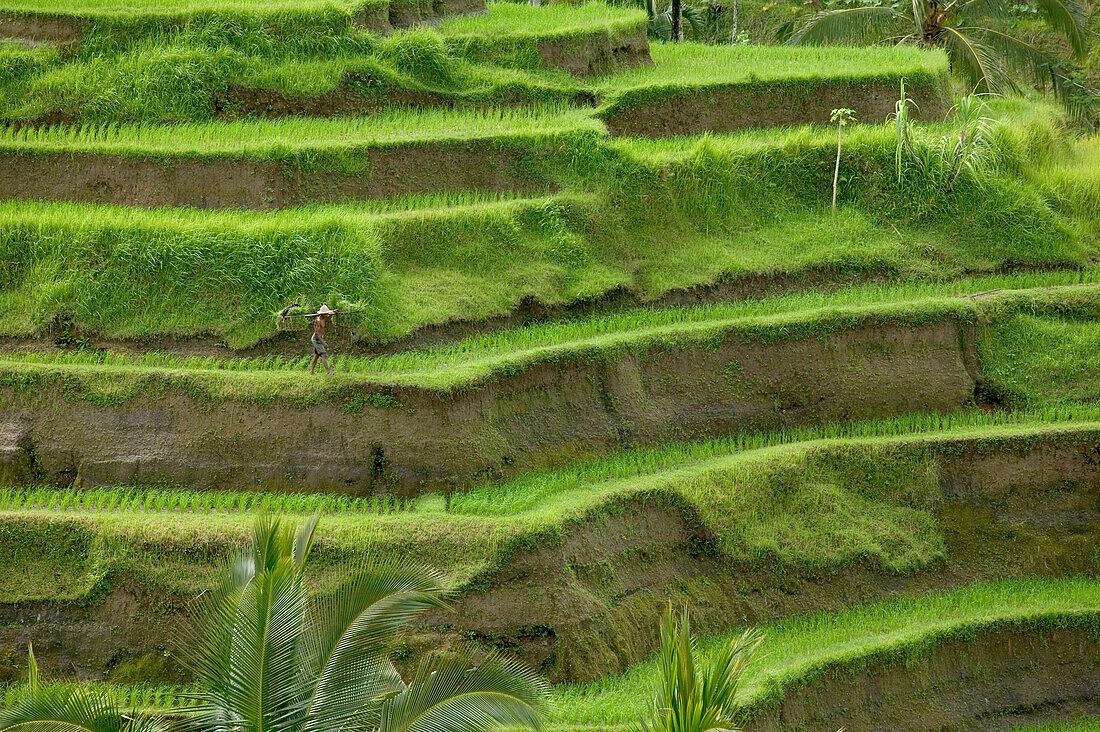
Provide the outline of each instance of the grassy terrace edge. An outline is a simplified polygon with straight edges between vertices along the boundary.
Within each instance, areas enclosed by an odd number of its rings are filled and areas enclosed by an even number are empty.
[[[1097,441],[1100,434],[1100,407],[1068,404],[1056,409],[998,416],[976,410],[956,415],[931,415],[738,436],[723,440],[633,450],[554,471],[535,472],[504,483],[489,483],[449,498],[431,494],[398,506],[384,499],[178,491],[162,487],[123,486],[94,490],[29,487],[3,490],[0,525],[9,553],[28,543],[40,547],[22,559],[13,553],[4,560],[11,569],[2,592],[12,602],[59,601],[84,603],[103,594],[103,583],[120,572],[146,578],[168,592],[198,592],[214,568],[214,560],[248,535],[252,515],[278,509],[303,516],[318,510],[327,514],[318,537],[319,566],[335,571],[365,551],[384,557],[413,557],[444,572],[457,592],[481,589],[518,552],[546,543],[553,546],[570,532],[621,512],[630,502],[668,506],[705,527],[719,555],[730,561],[766,562],[818,568],[871,560],[894,574],[910,571],[942,557],[943,543],[907,505],[927,501],[920,494],[940,487],[924,486],[935,455],[994,454],[1003,447],[1026,450]],[[773,485],[792,481],[839,481],[841,494],[826,491],[805,506],[820,512],[823,501],[855,522],[854,510],[872,516],[882,537],[865,544],[807,520],[811,537],[791,540],[783,523],[769,525],[769,512],[791,498]],[[325,571],[322,586],[341,576]],[[741,481],[745,497],[729,488]],[[744,502],[758,500],[755,514]],[[26,569],[41,564],[50,572]]]
[[[943,592],[851,606],[840,612],[795,616],[759,626],[765,635],[763,645],[748,667],[738,701],[747,730],[758,729],[757,719],[775,710],[787,695],[795,695],[818,682],[840,679],[866,672],[872,675],[886,665],[900,665],[914,673],[923,661],[947,643],[971,644],[985,635],[1011,633],[1045,646],[1051,633],[1069,630],[1084,633],[1075,643],[1100,640],[1100,579],[1081,577],[1049,579],[1025,578],[980,583]],[[635,665],[623,673],[588,684],[561,685],[555,689],[554,708],[547,728],[560,732],[597,729],[624,730],[646,710],[656,671],[653,659]],[[167,711],[178,705],[187,688],[105,684],[117,696],[136,708],[155,708]],[[705,658],[741,631],[737,629],[700,637],[698,648]],[[1076,722],[1027,727],[1028,731],[1091,730],[1097,720]]]
[[[1007,317],[1019,312],[1094,315],[1100,300],[1100,283],[998,291],[996,287],[980,298],[969,297],[977,283],[996,284],[1005,280],[993,278],[940,284],[853,288],[839,293],[814,293],[694,308],[671,308],[538,326],[486,336],[476,336],[450,345],[383,356],[341,359],[341,372],[328,379],[302,379],[299,361],[260,358],[241,361],[151,353],[136,357],[78,350],[53,355],[29,353],[0,356],[1,383],[21,391],[54,383],[67,385],[67,395],[119,406],[142,393],[142,382],[158,390],[175,387],[213,399],[228,398],[256,402],[278,401],[306,405],[349,396],[359,387],[401,387],[443,392],[474,389],[494,378],[514,376],[541,364],[571,361],[590,363],[656,347],[676,350],[688,346],[713,346],[727,339],[766,343],[803,340],[865,325],[911,326],[945,320],[969,322]]]
[[[750,720],[780,703],[785,693],[837,671],[855,672],[896,661],[909,665],[933,652],[937,646],[952,639],[965,641],[983,631],[1014,628],[1029,633],[1055,628],[1081,628],[1100,636],[1100,580],[1093,578],[1068,578],[1053,580],[1026,579],[978,584],[943,593],[857,606],[831,616],[823,613],[787,619],[762,627],[766,634],[761,652],[749,666],[746,685],[738,697],[745,715]],[[614,678],[602,680],[586,686],[568,687],[558,693],[559,716],[552,727],[562,730],[599,729],[627,729],[630,721],[644,712],[656,670],[652,660]],[[701,640],[702,652],[711,653],[719,643],[731,641],[739,629]]]
[[[528,108],[477,110],[421,109],[392,109],[365,118],[260,120],[159,125],[63,125],[45,128],[5,128],[0,136],[0,151],[29,153],[60,152],[137,156],[236,157],[280,158],[289,156],[423,142],[447,143],[486,139],[515,140],[553,140],[578,134],[602,132],[602,126],[586,112],[558,104]]]
[[[908,48],[790,48],[762,46],[747,52],[737,47],[700,47],[695,43],[656,44],[650,49],[656,65],[620,74],[601,88],[603,101],[596,113],[614,135],[664,137],[669,136],[731,132],[748,128],[782,127],[803,124],[828,125],[832,108],[853,108],[859,122],[880,123],[889,119],[904,82],[907,96],[915,101],[919,118],[933,122],[942,119],[950,106],[950,71],[944,54]],[[761,72],[739,70],[737,60],[748,53],[766,60]]]

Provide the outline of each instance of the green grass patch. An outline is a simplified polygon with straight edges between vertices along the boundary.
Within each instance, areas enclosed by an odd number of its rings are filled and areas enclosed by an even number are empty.
[[[1095,732],[1100,730],[1100,718],[1085,718],[1046,723],[1037,725],[1031,725],[1014,728],[1017,732]]]
[[[34,487],[8,491],[0,497],[0,523],[9,571],[0,580],[0,591],[12,600],[84,598],[115,572],[127,572],[171,591],[198,592],[212,575],[216,559],[247,535],[253,513],[271,509],[304,513],[327,509],[320,536],[325,568],[318,586],[337,581],[363,550],[389,557],[411,556],[445,572],[456,587],[500,566],[519,548],[556,544],[574,523],[589,524],[631,502],[671,504],[698,517],[714,537],[714,549],[726,558],[814,567],[840,566],[858,560],[876,562],[889,572],[914,570],[943,555],[944,541],[933,515],[939,493],[935,453],[1023,439],[1033,442],[1092,437],[1100,430],[1100,410],[1085,406],[1063,406],[1056,410],[994,416],[976,411],[947,416],[923,416],[739,436],[728,439],[632,451],[453,495],[448,508],[441,496],[425,496],[409,504],[309,496],[174,491],[161,488],[121,487],[83,493]]]
[[[502,141],[533,138],[548,142],[578,134],[599,134],[603,128],[583,111],[562,107],[479,110],[395,108],[369,117],[332,119],[290,118],[275,120],[183,124],[170,126],[134,125],[96,126],[58,126],[46,128],[2,129],[0,150],[26,152],[57,151],[144,156],[212,156],[282,158],[296,154],[335,152],[367,147],[430,142],[444,144],[476,139],[498,139]]]
[[[764,643],[751,662],[740,698],[744,707],[765,706],[779,701],[785,688],[814,678],[832,665],[858,669],[893,660],[913,659],[929,653],[944,640],[998,627],[1022,625],[1039,630],[1045,627],[1096,626],[1100,623],[1100,582],[1087,578],[1060,579],[1025,579],[976,584],[953,591],[853,607],[836,614],[819,613],[763,625]],[[624,728],[646,713],[656,677],[656,664],[649,660],[622,675],[587,685],[565,688],[557,693],[558,709],[554,724],[560,727]],[[706,655],[741,632],[737,630],[702,639],[698,647]]]
[[[1045,310],[1055,312],[1072,304],[1095,302],[1100,291],[1096,285],[1001,291],[978,300],[965,296],[1027,281],[1033,287],[1060,279],[1057,274],[964,280],[936,285],[855,286],[831,294],[812,291],[787,296],[701,307],[643,310],[558,323],[538,325],[475,336],[447,345],[373,357],[337,357],[337,375],[327,379],[302,379],[303,360],[262,357],[247,360],[181,356],[152,352],[137,357],[86,348],[58,353],[23,352],[6,355],[1,362],[3,383],[25,389],[56,380],[67,385],[71,396],[118,403],[151,388],[177,387],[209,397],[265,401],[276,397],[307,400],[340,396],[345,388],[360,384],[384,384],[443,390],[472,387],[494,375],[510,375],[540,363],[572,359],[614,358],[625,352],[641,352],[653,346],[674,349],[696,344],[715,344],[728,338],[769,341],[816,337],[842,329],[869,324],[906,326],[944,319],[974,320],[991,309],[1004,318],[1021,311]]]
[[[907,83],[929,83],[935,81],[948,71],[946,55],[909,46],[877,47],[750,45],[711,45],[691,42],[671,43],[656,41],[649,47],[655,64],[610,75],[600,80],[597,88],[604,94],[661,89],[670,85],[691,88],[760,82],[795,85],[807,81],[834,80],[857,81],[906,78]]]
[[[0,511],[56,512],[77,514],[126,512],[149,513],[256,513],[344,515],[381,514],[416,510],[417,502],[390,496],[378,496],[362,498],[324,494],[274,494],[254,492],[214,491],[186,491],[166,489],[134,488],[59,489],[43,486],[20,488],[0,488]],[[419,502],[432,508],[436,497],[425,497]]]
[[[1006,392],[1005,396],[1014,403],[1049,404],[1065,401],[1097,401],[1100,397],[1100,360],[1097,354],[1100,343],[1100,321],[1093,317],[1086,318],[1073,315],[1031,315],[1025,313],[984,326],[989,333],[981,339],[983,364],[987,377]]]
[[[512,312],[526,294],[551,305],[591,299],[621,287],[648,301],[676,289],[745,277],[775,279],[794,289],[861,275],[920,281],[1016,267],[1084,267],[1092,260],[1096,240],[1081,222],[1097,218],[1084,197],[1053,204],[1049,178],[1033,178],[1028,163],[1066,154],[1049,122],[1010,122],[998,145],[1001,173],[982,187],[962,182],[950,196],[896,182],[891,129],[857,128],[846,141],[842,170],[856,171],[841,190],[842,207],[834,218],[827,209],[836,142],[827,131],[800,130],[661,141],[605,140],[582,113],[563,111],[564,127],[532,113],[487,114],[450,112],[382,115],[379,121],[248,123],[161,128],[127,127],[100,140],[93,130],[42,133],[45,149],[135,150],[135,139],[149,151],[162,142],[175,154],[264,155],[304,170],[349,169],[362,163],[361,147],[426,137],[434,125],[441,138],[494,134],[539,152],[557,135],[564,137],[558,159],[540,159],[540,172],[567,189],[549,199],[499,200],[445,193],[415,201],[318,207],[272,214],[171,210],[137,212],[111,207],[11,202],[0,203],[0,260],[8,266],[0,279],[0,334],[38,334],[59,314],[88,331],[125,338],[211,334],[237,347],[254,344],[275,330],[272,314],[291,302],[334,298],[370,315],[354,328],[363,340],[387,341],[432,323],[485,318]],[[142,293],[142,312],[134,313],[129,293]],[[9,145],[23,149],[20,135],[8,133]],[[299,136],[284,147],[278,134]],[[240,152],[230,135],[244,135]],[[406,131],[403,120],[426,126]]]
[[[573,5],[557,4],[533,6],[504,1],[488,3],[488,13],[450,18],[438,25],[439,32],[450,39],[459,40],[471,38],[483,38],[490,42],[495,39],[520,38],[562,38],[580,36],[600,29],[614,35],[633,32],[646,22],[645,10],[608,5],[601,2],[585,2]]]
[[[61,2],[54,0],[3,0],[0,4],[0,11],[38,13],[53,15],[89,16],[104,15],[139,15],[172,14],[195,15],[216,12],[268,12],[307,11],[315,9],[352,11],[367,4],[359,0],[158,0],[151,2],[107,0],[76,0]]]
[[[587,46],[601,42],[614,47],[624,38],[644,32],[647,19],[645,10],[594,2],[586,2],[574,5],[564,4],[530,5],[505,1],[489,3],[487,14],[456,17],[443,22],[439,31],[446,36],[448,46],[462,56],[477,61],[521,68],[536,69],[549,66],[539,48],[547,43],[559,44],[563,53],[562,62],[586,62]],[[575,60],[570,54],[579,54]]]

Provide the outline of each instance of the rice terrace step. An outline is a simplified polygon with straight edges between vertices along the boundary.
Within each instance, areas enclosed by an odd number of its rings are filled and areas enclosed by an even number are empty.
[[[86,202],[138,206],[181,206],[268,209],[288,207],[308,202],[332,202],[453,190],[507,191],[522,194],[553,190],[553,185],[540,170],[547,160],[561,154],[573,138],[598,134],[598,124],[576,112],[554,108],[547,110],[494,112],[406,111],[355,120],[293,120],[157,127],[137,126],[102,128],[76,126],[11,132],[0,144],[0,175],[10,183],[1,194],[6,198]],[[67,170],[64,176],[50,175],[52,170]]]
[[[288,708],[308,710],[317,730],[449,732],[666,732],[671,679],[726,695],[712,728],[783,732],[1100,731],[1100,147],[1095,40],[1100,18],[1075,2],[882,5],[855,4],[450,0],[0,0],[0,655],[0,718],[60,705],[64,693],[103,701],[116,730],[142,732],[140,718],[193,721],[200,732],[301,732]],[[189,701],[222,688],[271,708],[264,717],[226,697],[213,705],[229,723],[207,728]],[[219,608],[206,666],[193,664],[204,608]],[[412,718],[413,707],[457,685],[471,692]],[[341,674],[287,691],[319,668]],[[328,618],[334,628],[312,637],[306,623]]]
[[[15,38],[39,43],[46,42],[74,46],[90,35],[126,35],[150,33],[194,23],[222,19],[250,24],[263,24],[277,33],[292,34],[307,24],[336,29],[351,23],[377,33],[390,33],[393,28],[436,21],[448,15],[485,11],[485,4],[476,0],[434,0],[428,3],[405,0],[262,0],[258,2],[241,2],[233,0],[158,0],[154,3],[103,2],[99,0],[81,0],[61,4],[47,0],[8,0],[0,5],[0,37]]]

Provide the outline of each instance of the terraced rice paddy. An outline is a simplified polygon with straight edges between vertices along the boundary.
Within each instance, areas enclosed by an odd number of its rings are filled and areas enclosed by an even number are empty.
[[[892,113],[902,81],[924,116],[921,134],[950,148],[959,133],[947,57],[918,49],[667,44],[646,39],[644,11],[608,5],[182,0],[153,4],[0,0],[0,137],[0,580],[0,705],[13,703],[30,641],[46,676],[92,678],[138,708],[173,710],[192,685],[171,633],[259,515],[322,516],[308,590],[321,598],[347,580],[366,552],[381,560],[416,560],[441,572],[454,610],[432,610],[393,647],[403,674],[441,640],[502,648],[556,683],[550,730],[627,730],[647,709],[655,676],[656,621],[667,604],[690,607],[704,656],[750,625],[767,633],[738,697],[747,729],[1093,729],[1100,714],[1100,552],[1100,323],[1098,138],[1075,132],[1059,108],[1042,99],[991,98],[981,177],[964,171],[947,184],[898,158]],[[323,304],[344,311],[326,333],[334,375],[310,374],[309,313]],[[830,206],[838,134],[828,119],[836,107],[855,108],[859,123],[844,134],[836,212]]]

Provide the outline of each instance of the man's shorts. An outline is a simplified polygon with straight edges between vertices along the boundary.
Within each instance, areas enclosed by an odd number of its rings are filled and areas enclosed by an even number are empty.
[[[315,332],[311,337],[311,341],[315,355],[325,355],[327,352],[323,341],[322,341]]]

